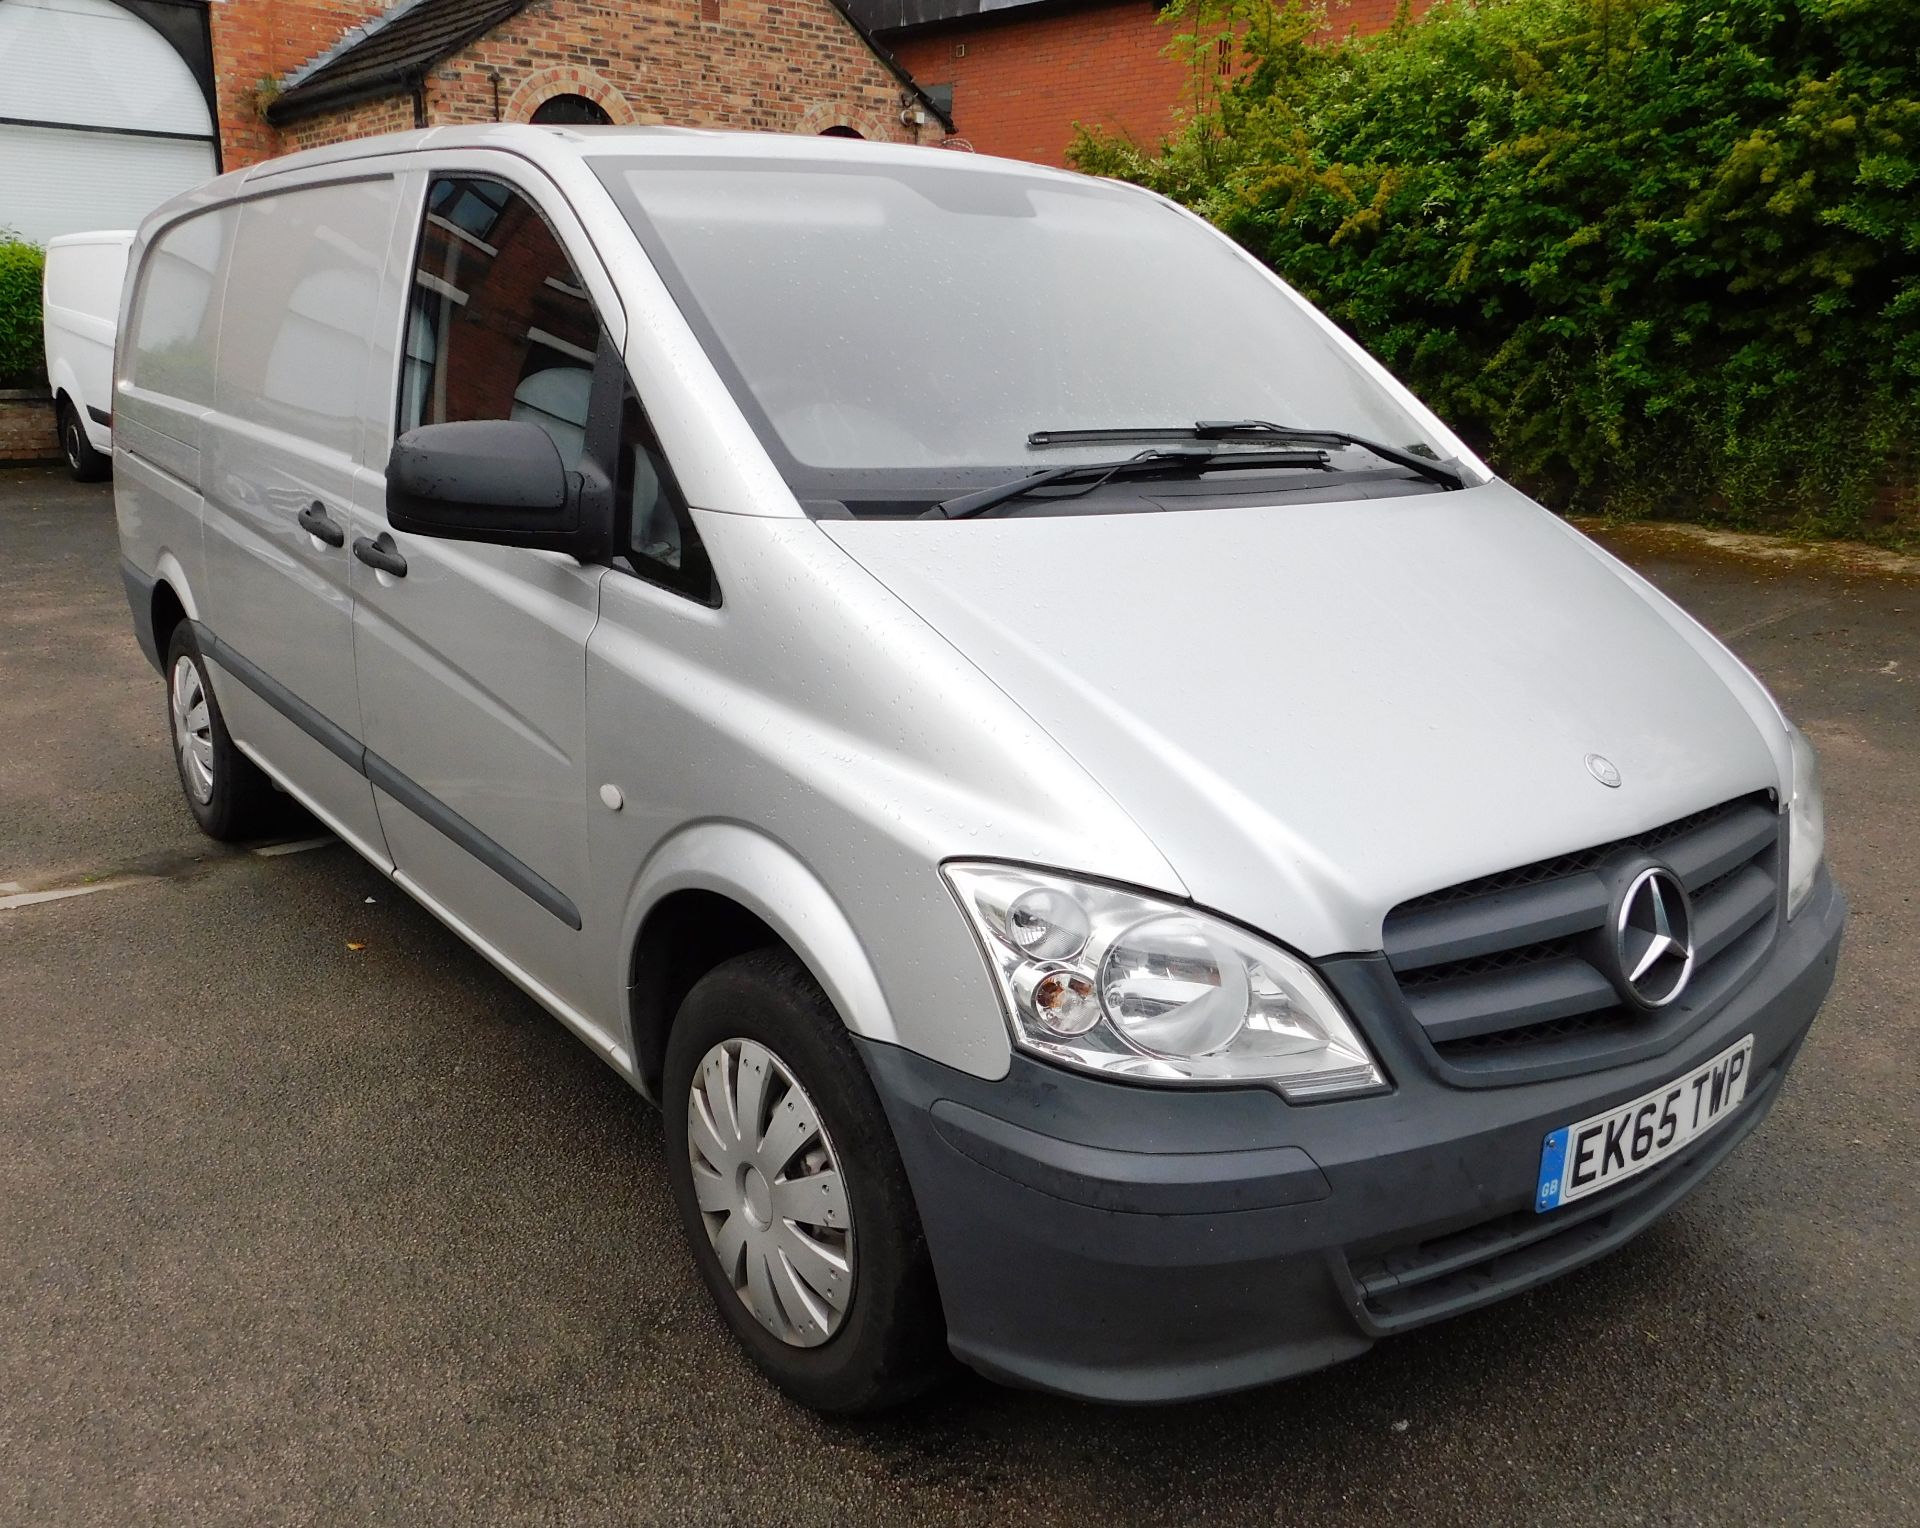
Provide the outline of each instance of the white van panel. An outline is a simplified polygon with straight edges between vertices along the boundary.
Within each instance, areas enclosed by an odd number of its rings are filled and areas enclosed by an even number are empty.
[[[73,235],[48,242],[43,293],[43,329],[47,375],[53,396],[69,398],[93,448],[105,454],[111,450],[111,430],[95,414],[111,414],[112,368],[117,318],[132,232]]]
[[[110,330],[116,319],[132,234],[131,230],[95,234],[71,235],[49,241],[46,252],[46,302],[74,316],[106,322]]]

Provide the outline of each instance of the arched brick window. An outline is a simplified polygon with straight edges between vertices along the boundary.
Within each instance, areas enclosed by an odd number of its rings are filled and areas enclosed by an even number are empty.
[[[639,119],[613,84],[588,67],[569,65],[538,70],[525,76],[514,86],[502,116],[508,122],[610,123],[625,126]],[[558,112],[581,111],[590,107],[604,115],[542,116],[542,111],[555,101],[565,103],[553,109]]]
[[[610,125],[613,119],[600,104],[582,94],[560,93],[548,97],[533,110],[529,121],[539,125]]]

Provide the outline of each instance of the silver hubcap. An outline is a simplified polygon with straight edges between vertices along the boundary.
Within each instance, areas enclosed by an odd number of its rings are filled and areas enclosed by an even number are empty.
[[[213,788],[214,758],[209,701],[198,667],[184,655],[176,661],[170,679],[170,706],[175,747],[184,783],[195,800],[203,805],[210,801]]]
[[[854,1281],[854,1229],[839,1162],[812,1101],[779,1057],[755,1042],[734,1038],[710,1049],[689,1088],[688,1147],[695,1193],[708,1238],[733,1289],[757,1321],[785,1343],[802,1348],[823,1344],[840,1328],[849,1305]]]

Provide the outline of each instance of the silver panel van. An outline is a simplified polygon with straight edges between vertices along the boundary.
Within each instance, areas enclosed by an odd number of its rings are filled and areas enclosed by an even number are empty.
[[[913,1394],[953,1355],[991,1377],[1081,1397],[1154,1402],[1245,1388],[1357,1355],[1378,1339],[1532,1286],[1622,1244],[1694,1188],[1770,1109],[1832,979],[1846,908],[1824,870],[1821,792],[1813,751],[1740,662],[1649,584],[1511,487],[1319,312],[1204,222],[1146,191],[1022,164],[880,144],[652,129],[445,128],[315,150],[223,177],[155,212],[135,242],[113,404],[116,501],[133,620],[162,677],[186,803],[215,838],[259,834],[286,792],[506,973],[664,1111],[673,1192],[697,1269],[734,1334],[779,1386],[816,1408],[858,1412]]]

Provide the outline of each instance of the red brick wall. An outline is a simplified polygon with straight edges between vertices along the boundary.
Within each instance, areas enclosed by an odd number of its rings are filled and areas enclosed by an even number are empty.
[[[214,0],[210,14],[219,126],[224,169],[242,168],[283,151],[276,132],[259,114],[256,95],[264,80],[280,78],[334,45],[348,28],[385,9],[385,0]]]
[[[1180,112],[1193,110],[1197,86],[1188,67],[1164,56],[1177,27],[1157,25],[1161,10],[1155,0],[1092,0],[1070,9],[1050,8],[1037,14],[1006,13],[888,34],[881,39],[922,85],[954,84],[955,132],[980,152],[1061,165],[1078,123],[1120,133],[1145,149],[1154,149],[1172,129]],[[1379,31],[1392,20],[1399,0],[1329,0],[1329,33]],[[1415,0],[1416,11],[1429,0]]]
[[[616,122],[646,122],[798,132],[849,124],[869,138],[937,141],[942,132],[936,122],[918,130],[900,123],[903,88],[828,0],[722,0],[702,6],[694,0],[541,0],[430,72],[426,83],[428,121],[432,124],[492,121],[496,94],[490,72],[499,71],[500,119],[525,122],[539,102],[556,93],[577,93],[596,99]],[[396,95],[289,123],[280,134],[281,152],[413,125],[411,101]]]
[[[953,84],[955,132],[980,152],[1061,165],[1077,121],[1122,133],[1149,148],[1168,132],[1175,106],[1188,95],[1186,69],[1163,56],[1172,30],[1154,25],[1160,9],[1152,0],[1106,0],[1083,7],[1033,16],[992,16],[894,34],[882,40],[922,85]]]
[[[45,461],[60,459],[53,404],[48,397],[36,390],[30,392],[7,390],[0,392],[0,462]]]
[[[363,101],[331,111],[322,112],[290,124],[279,132],[277,153],[290,153],[300,149],[360,137],[412,129],[416,125],[411,94],[403,94]]]

